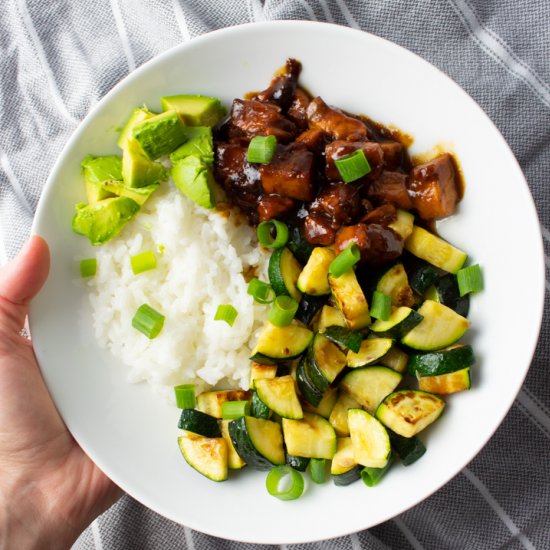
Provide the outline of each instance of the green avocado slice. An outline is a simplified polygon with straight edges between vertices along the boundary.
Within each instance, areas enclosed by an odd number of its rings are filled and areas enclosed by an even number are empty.
[[[215,207],[215,202],[213,194],[213,189],[215,184],[213,176],[208,166],[197,155],[190,155],[174,163],[171,173],[175,184],[181,192],[198,205],[210,209]]]
[[[140,145],[143,151],[150,160],[155,160],[172,152],[183,143],[187,139],[181,122],[176,111],[168,111],[147,119],[135,125],[132,131],[132,136]]]
[[[122,179],[127,186],[137,188],[156,184],[165,179],[167,175],[165,168],[160,164],[149,160],[144,154],[137,140],[131,139],[127,143],[123,151],[122,164]]]
[[[203,162],[212,167],[214,159],[214,152],[212,131],[210,127],[200,126],[187,126],[184,130],[187,140],[170,155],[172,163],[191,155],[199,156]]]
[[[225,108],[217,98],[199,95],[174,95],[160,98],[163,111],[175,110],[178,114],[185,125],[190,126],[215,126],[227,112]]]

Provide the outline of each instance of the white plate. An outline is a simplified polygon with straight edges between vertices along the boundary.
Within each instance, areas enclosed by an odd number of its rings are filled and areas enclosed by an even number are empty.
[[[536,343],[541,322],[544,286],[542,244],[535,210],[526,182],[508,146],[489,119],[466,93],[431,65],[401,47],[371,35],[341,27],[305,22],[277,22],[229,28],[206,35],[166,52],[131,74],[99,103],[70,139],[50,176],[38,208],[34,229],[48,240],[52,253],[52,270],[46,286],[32,307],[31,327],[37,355],[48,386],[69,429],[86,452],[121,487],[139,501],[172,520],[219,537],[259,543],[295,543],[335,537],[376,525],[419,503],[459,472],[480,450],[506,415],[525,377]],[[473,371],[473,389],[450,397],[445,415],[423,436],[429,450],[421,460],[407,469],[398,464],[377,488],[368,488],[360,482],[344,487],[309,485],[302,499],[286,503],[269,496],[265,489],[265,473],[242,471],[224,483],[213,483],[186,466],[176,443],[178,411],[152,394],[146,386],[125,383],[125,368],[95,344],[83,288],[76,283],[75,257],[87,257],[93,250],[70,229],[74,203],[84,198],[79,163],[88,152],[97,155],[115,153],[117,132],[134,107],[145,103],[152,109],[160,108],[159,97],[176,93],[201,93],[220,97],[227,104],[244,93],[266,87],[274,71],[290,56],[303,61],[302,83],[313,93],[348,111],[365,114],[383,123],[396,125],[414,137],[413,153],[422,152],[442,143],[456,152],[465,176],[466,194],[456,216],[440,224],[441,233],[483,266],[486,290],[472,300],[470,337],[479,360]]]

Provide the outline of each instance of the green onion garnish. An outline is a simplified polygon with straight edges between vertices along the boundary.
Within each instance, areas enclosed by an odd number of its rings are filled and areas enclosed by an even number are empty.
[[[97,269],[97,258],[90,258],[86,259],[80,261],[80,276],[83,278],[95,276]]]
[[[392,301],[390,296],[379,291],[374,291],[373,295],[372,302],[370,309],[370,315],[375,318],[384,321],[388,320],[390,316],[391,312],[391,305]]]
[[[148,270],[155,269],[157,265],[156,257],[153,251],[147,251],[130,257],[130,261],[133,273],[136,275]]]
[[[268,220],[260,223],[257,228],[257,234],[260,244],[267,248],[279,248],[285,245],[288,240],[289,235],[288,228],[284,223],[277,220]],[[274,232],[275,238],[272,237],[272,230]]]
[[[277,297],[274,301],[268,315],[268,319],[272,324],[280,327],[289,325],[297,312],[298,306],[298,302],[289,296],[282,295]]]
[[[214,320],[218,320],[225,321],[228,325],[232,327],[237,316],[238,312],[232,305],[228,304],[220,304],[217,309]]]
[[[356,151],[340,159],[335,160],[335,164],[344,182],[347,183],[357,180],[371,172],[371,167],[362,149],[357,149]]]
[[[243,416],[250,415],[250,401],[226,401],[222,403],[221,410],[223,420],[224,419],[235,419]]]
[[[163,327],[165,319],[165,316],[154,309],[147,304],[143,304],[137,310],[132,320],[132,326],[141,332],[150,339],[154,339],[161,331]]]
[[[360,250],[356,243],[352,242],[332,261],[329,267],[329,273],[333,276],[337,278],[344,274],[356,264],[360,259]]]
[[[183,409],[195,409],[195,386],[192,384],[182,384],[174,387],[176,402],[178,408]]]
[[[298,498],[302,495],[304,488],[304,480],[300,473],[287,465],[280,465],[271,469],[266,479],[266,487],[270,495],[274,496],[282,500],[293,500]]]
[[[248,283],[247,293],[253,297],[255,301],[261,304],[268,304],[272,302],[275,298],[275,293],[271,286],[267,283],[263,282],[256,278],[254,278]]]
[[[365,467],[361,472],[361,477],[363,481],[368,487],[372,487],[378,484],[393,463],[395,457],[393,451],[386,464],[383,468],[377,468]]]
[[[461,269],[457,272],[457,280],[459,291],[461,297],[472,292],[478,292],[484,289],[482,270],[479,265],[475,264]]]
[[[321,484],[325,482],[326,478],[326,459],[311,458],[309,465],[309,469],[311,480],[316,483]]]
[[[247,152],[247,161],[253,163],[260,163],[265,164],[269,163],[272,159],[276,150],[277,140],[274,135],[270,135],[266,136],[257,136],[253,137],[249,144]]]

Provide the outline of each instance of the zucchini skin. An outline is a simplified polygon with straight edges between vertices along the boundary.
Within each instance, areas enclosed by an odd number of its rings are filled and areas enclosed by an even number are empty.
[[[269,419],[271,411],[267,405],[261,400],[256,391],[252,391],[250,415],[257,418],[265,419]]]
[[[366,467],[361,470],[361,477],[365,485],[369,487],[373,487],[377,485],[381,480],[390,468],[394,461],[394,456],[392,452],[386,464],[383,468],[376,468]]]
[[[243,416],[230,422],[229,425],[229,434],[234,447],[239,456],[249,465],[254,468],[260,470],[269,470],[275,465],[260,454],[253,444],[248,434],[246,423],[246,417]]]
[[[416,257],[409,253],[404,256],[405,267],[409,278],[409,283],[413,290],[422,295],[441,277],[445,274],[445,272],[429,263]]]
[[[372,332],[376,334],[377,336],[399,340],[403,337],[415,327],[423,320],[423,316],[415,310],[408,308],[410,311],[406,317],[384,331],[377,330],[377,325],[378,321],[373,324],[371,328]],[[387,321],[383,322],[387,324]]]
[[[306,294],[302,294],[298,309],[295,315],[295,319],[307,325],[309,325],[317,313],[327,302],[329,296],[315,296]]]
[[[336,475],[332,473],[332,480],[336,486],[347,486],[361,478],[361,472],[363,471],[364,467],[360,465],[356,465],[346,472]]]
[[[293,455],[286,454],[286,464],[290,466],[294,469],[301,472],[305,472],[309,463],[311,459],[306,457],[301,457]]]
[[[323,333],[323,335],[337,345],[344,347],[356,353],[359,352],[363,338],[361,333],[357,331],[351,330],[345,327],[333,326],[329,326]]]
[[[470,299],[468,294],[461,297],[459,291],[456,275],[448,274],[439,279],[434,283],[439,299],[440,303],[452,309],[462,316],[466,318],[469,312]]]
[[[324,393],[311,380],[306,370],[306,365],[308,362],[306,356],[303,356],[299,363],[296,373],[296,378],[299,391],[306,401],[315,407],[317,407],[321,401]]]
[[[475,357],[471,346],[467,345],[462,345],[448,349],[444,349],[439,351],[410,355],[407,367],[409,373],[413,376],[432,376],[450,373],[471,366],[475,364]]]
[[[416,436],[409,438],[404,437],[387,428],[387,430],[392,448],[402,462],[404,466],[408,466],[412,464],[422,457],[426,453],[426,448],[422,441]]]
[[[218,420],[212,416],[195,409],[183,409],[178,424],[178,428],[210,438],[218,438],[222,436],[218,423]]]
[[[299,226],[294,226],[289,226],[289,237],[286,245],[302,265],[306,264],[314,248],[305,238]]]

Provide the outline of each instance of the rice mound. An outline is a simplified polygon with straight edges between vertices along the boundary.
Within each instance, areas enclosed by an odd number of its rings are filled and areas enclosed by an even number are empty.
[[[269,255],[258,246],[254,230],[232,213],[222,213],[201,208],[181,194],[170,181],[156,191],[118,237],[97,249],[97,275],[88,282],[92,307],[95,336],[100,346],[106,347],[129,368],[128,379],[132,382],[147,381],[157,392],[173,395],[172,386],[184,383],[195,383],[199,392],[214,386],[248,388],[249,379],[249,357],[259,329],[267,317],[267,306],[257,304],[247,292],[247,283],[243,274],[253,269],[256,275],[265,280]],[[145,302],[165,316],[165,324],[159,336],[151,340],[132,327],[132,319],[137,309]],[[130,264],[130,256],[153,249],[157,258],[157,268],[137,275],[133,274]],[[239,313],[233,325],[213,320],[219,304],[232,304]]]

